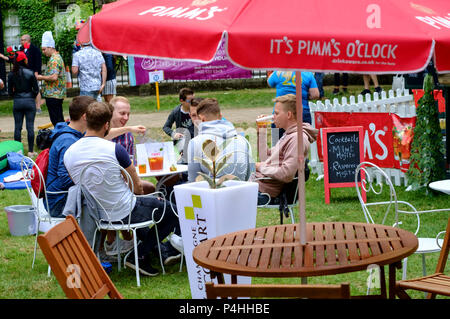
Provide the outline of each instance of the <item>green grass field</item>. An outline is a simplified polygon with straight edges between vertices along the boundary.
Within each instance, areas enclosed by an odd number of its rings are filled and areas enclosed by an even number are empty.
[[[31,269],[35,236],[13,237],[10,233],[4,207],[11,205],[28,205],[30,201],[26,190],[0,191],[0,299],[47,299],[66,298],[54,276],[47,277],[47,263],[39,249],[35,268]],[[130,269],[125,269],[120,272],[117,271],[117,265],[113,264],[112,280],[125,298],[142,299],[168,299],[191,298],[186,267],[180,273],[178,264],[166,268],[167,274],[151,278],[142,276],[140,288],[136,287],[135,272]],[[313,173],[306,184],[306,209],[307,221],[346,221],[365,222],[359,202],[354,188],[333,189],[331,195],[331,205],[326,205],[324,201],[324,187],[323,180],[318,181]],[[198,96],[216,96],[224,107],[234,108],[272,105],[271,99],[275,92],[271,89],[252,90],[213,92],[198,92]],[[443,208],[449,206],[448,195],[434,193],[426,194],[422,191],[406,192],[404,187],[396,187],[400,199],[411,202],[419,209]],[[337,283],[346,281],[350,282],[352,295],[361,295],[366,293],[368,272],[362,271],[347,274],[309,278],[308,283]],[[433,237],[440,231],[444,230],[449,214],[444,213],[423,216],[420,237]],[[257,226],[275,225],[279,223],[279,214],[277,209],[258,209]],[[131,97],[134,112],[147,112],[153,109],[154,97]],[[411,255],[408,260],[408,278],[422,276],[421,255]],[[254,278],[253,283],[281,282],[286,283],[300,283],[300,278],[282,279],[272,279]],[[162,108],[170,109],[178,102],[175,95],[161,96]],[[426,257],[428,274],[434,272],[439,254],[428,254]],[[11,106],[12,101],[0,101],[0,116],[11,115],[4,110]],[[12,139],[12,133],[0,133],[0,139]],[[349,94],[360,93],[361,87],[350,88]],[[160,136],[160,130],[151,129],[150,136]],[[424,298],[422,293],[411,293],[414,298]],[[153,267],[158,267],[158,262],[155,258]],[[397,271],[397,279],[401,278],[401,271]],[[298,210],[294,210],[298,221]],[[331,95],[329,88],[326,95]],[[69,99],[65,103],[66,108]]]

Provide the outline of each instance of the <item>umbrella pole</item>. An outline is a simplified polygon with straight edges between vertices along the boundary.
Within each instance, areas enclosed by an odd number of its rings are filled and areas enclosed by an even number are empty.
[[[302,95],[302,80],[300,71],[295,71],[296,79],[296,94],[297,124],[298,152],[298,193],[299,215],[299,226],[300,244],[305,246],[306,242],[306,231],[305,196],[305,175],[304,166],[305,161],[303,151],[304,146],[303,139],[303,118]]]

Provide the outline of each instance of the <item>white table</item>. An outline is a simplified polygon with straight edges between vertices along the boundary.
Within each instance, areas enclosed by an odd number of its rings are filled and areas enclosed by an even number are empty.
[[[140,174],[138,169],[136,166],[136,171],[139,177],[155,177],[162,176],[164,177],[159,180],[158,181],[156,187],[156,191],[160,191],[161,187],[167,179],[168,180],[173,175],[185,172],[188,170],[188,165],[180,164],[176,164],[177,171],[170,171],[169,169],[165,169],[156,171],[148,170],[144,174]]]
[[[433,189],[450,195],[450,179],[446,179],[448,180],[443,180],[430,183],[429,186],[429,187]]]

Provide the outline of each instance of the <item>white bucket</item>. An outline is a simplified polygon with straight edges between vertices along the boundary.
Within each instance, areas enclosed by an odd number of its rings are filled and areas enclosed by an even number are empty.
[[[36,233],[37,223],[36,217],[33,206],[29,205],[14,205],[3,208],[7,214],[9,228],[11,235],[16,236],[21,236],[32,235]]]

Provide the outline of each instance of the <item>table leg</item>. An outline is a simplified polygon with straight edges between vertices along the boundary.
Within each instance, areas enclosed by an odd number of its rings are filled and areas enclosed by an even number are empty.
[[[215,279],[216,277],[217,279],[218,284],[223,284],[225,283],[223,274],[221,273],[211,271],[210,274],[211,280]]]
[[[396,273],[396,268],[400,269],[401,267],[401,262],[395,262],[397,263],[390,264],[389,267],[389,299],[395,299],[396,294],[395,293]]]
[[[384,266],[381,266],[379,267],[380,271],[380,298],[385,299],[387,299],[386,285],[385,270]]]

